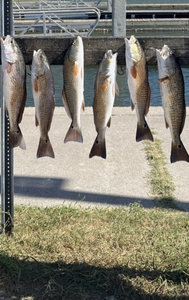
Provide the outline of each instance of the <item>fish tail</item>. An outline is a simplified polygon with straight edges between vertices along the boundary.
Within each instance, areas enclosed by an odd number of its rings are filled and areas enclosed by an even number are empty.
[[[26,149],[26,145],[21,131],[19,127],[18,126],[18,130],[16,131],[14,131],[10,129],[9,136],[9,145],[10,149],[20,146],[19,147],[24,150]]]
[[[92,158],[94,156],[99,156],[105,159],[106,159],[106,146],[105,139],[101,140],[103,141],[98,141],[98,136],[95,140],[95,141],[91,149],[89,156],[89,158]]]
[[[154,141],[152,134],[148,125],[146,121],[145,121],[144,125],[141,126],[138,122],[137,125],[136,140],[138,142],[143,140],[147,140]]]
[[[73,127],[72,123],[68,131],[64,140],[64,143],[71,141],[83,143],[83,138],[82,133],[80,127]]]
[[[181,141],[179,145],[175,144],[172,143],[171,152],[171,158],[170,156],[171,163],[173,163],[179,161],[184,161],[189,162],[189,156],[182,142]]]
[[[40,137],[39,144],[37,152],[37,158],[43,157],[46,156],[53,158],[55,157],[53,149],[50,141],[48,137],[47,138],[46,140],[45,140],[41,138]]]

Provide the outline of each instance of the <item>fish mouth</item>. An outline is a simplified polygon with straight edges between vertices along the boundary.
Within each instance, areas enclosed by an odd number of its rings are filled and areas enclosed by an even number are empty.
[[[113,60],[113,55],[112,50],[108,50],[105,54],[105,58],[107,58],[108,62],[112,62]]]
[[[163,49],[156,49],[156,53],[158,57],[162,57],[163,59],[167,59],[168,57],[172,55],[172,50],[166,45],[165,45],[161,48]]]

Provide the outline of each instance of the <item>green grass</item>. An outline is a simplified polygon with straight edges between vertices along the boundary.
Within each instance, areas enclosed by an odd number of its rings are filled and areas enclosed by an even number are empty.
[[[149,175],[149,181],[151,188],[152,195],[153,195],[156,201],[157,205],[158,205],[165,208],[174,208],[178,209],[178,206],[176,201],[176,197],[174,196],[175,186],[172,177],[168,171],[166,165],[166,159],[162,149],[162,143],[163,141],[158,138],[155,138],[153,143],[149,141],[144,141],[144,147],[149,164],[151,169]]]
[[[177,211],[156,209],[146,210],[138,205],[133,205],[128,209],[80,209],[63,207],[59,208],[42,208],[15,206],[15,230],[12,238],[0,234],[0,289],[6,290],[6,295],[18,299],[57,299],[74,300],[105,300],[112,296],[118,300],[155,299],[159,300],[188,299],[189,291],[189,217],[187,213]]]

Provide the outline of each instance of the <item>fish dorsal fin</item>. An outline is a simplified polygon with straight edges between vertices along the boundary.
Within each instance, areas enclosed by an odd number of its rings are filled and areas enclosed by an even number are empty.
[[[107,127],[110,127],[111,123],[111,117],[110,117],[107,124]]]
[[[115,83],[115,92],[117,95],[118,97],[119,95],[119,87],[116,81]]]
[[[147,99],[145,111],[145,116],[148,114],[150,103],[151,91],[151,89],[148,83]]]
[[[62,94],[62,98],[65,109],[67,114],[70,119],[72,119],[71,116],[67,101],[65,91],[65,90],[63,87]]]
[[[85,104],[84,99],[82,99],[82,103],[81,107],[83,110],[84,112],[85,108]]]
[[[130,100],[131,110],[133,111],[135,107],[133,102],[131,98]]]
[[[35,125],[38,126],[39,126],[39,122],[37,116],[35,114]]]
[[[53,112],[55,108],[55,98],[54,95],[52,100],[51,107],[51,112],[52,112],[50,117],[48,121],[47,130],[48,132],[50,129],[51,125],[53,116]]]
[[[169,125],[165,117],[165,124],[166,128],[169,128]]]
[[[186,115],[186,108],[185,106],[184,111],[182,121],[180,133],[181,134],[184,127]]]
[[[165,80],[169,80],[170,79],[169,76],[166,76],[166,77],[158,79],[159,82],[161,83],[165,81]]]
[[[132,66],[130,71],[133,78],[136,79],[137,75],[137,73],[136,66],[134,65]]]

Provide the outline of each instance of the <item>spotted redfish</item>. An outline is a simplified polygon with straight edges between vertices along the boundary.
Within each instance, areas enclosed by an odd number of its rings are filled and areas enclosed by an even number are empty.
[[[26,145],[19,125],[21,123],[26,101],[26,71],[24,59],[21,51],[18,45],[13,37],[8,34],[5,39],[1,38],[1,50],[2,72],[3,94],[3,98],[5,102],[5,106],[6,114],[9,120],[10,125],[9,138],[9,147],[13,148],[18,146],[23,149],[26,149]]]
[[[115,92],[118,96],[119,90],[116,80],[117,66],[117,53],[113,54],[112,50],[108,50],[105,54],[101,62],[96,76],[93,106],[94,121],[97,133],[97,136],[95,140],[89,155],[89,159],[94,156],[99,156],[105,159],[106,157],[106,144],[105,140],[106,128],[110,127],[112,110],[114,104],[115,96]]]
[[[37,51],[34,50],[33,54],[32,67],[32,89],[35,106],[35,114],[36,126],[40,125],[39,126],[40,132],[40,137],[39,144],[37,152],[37,158],[47,156],[54,158],[54,153],[49,137],[48,133],[50,129],[54,111],[55,105],[55,92],[53,75],[51,70],[46,56],[43,50],[40,49]]]
[[[125,38],[126,51],[125,52],[127,81],[131,99],[131,106],[132,110],[136,109],[137,120],[136,142],[143,140],[147,139],[153,141],[153,137],[149,127],[145,118],[149,110],[151,91],[148,80],[148,74],[146,62],[145,54],[139,42],[136,37],[132,35],[129,40]]]
[[[81,130],[80,118],[81,108],[84,110],[85,105],[84,104],[84,52],[82,39],[79,35],[74,41],[67,51],[65,56],[63,70],[63,86],[62,97],[64,106],[66,111],[68,115],[71,119],[71,124],[67,133],[64,140],[65,143],[69,141],[83,142],[83,138]]]
[[[169,127],[172,139],[171,154],[170,159],[171,163],[179,161],[185,161],[189,162],[189,156],[181,140],[180,136],[183,130],[185,121],[186,114],[185,97],[185,93],[184,80],[181,68],[178,61],[170,48],[166,45],[164,45],[161,50],[157,49],[156,52],[158,66],[160,89],[162,99],[162,103],[164,111],[165,122],[167,128]]]

